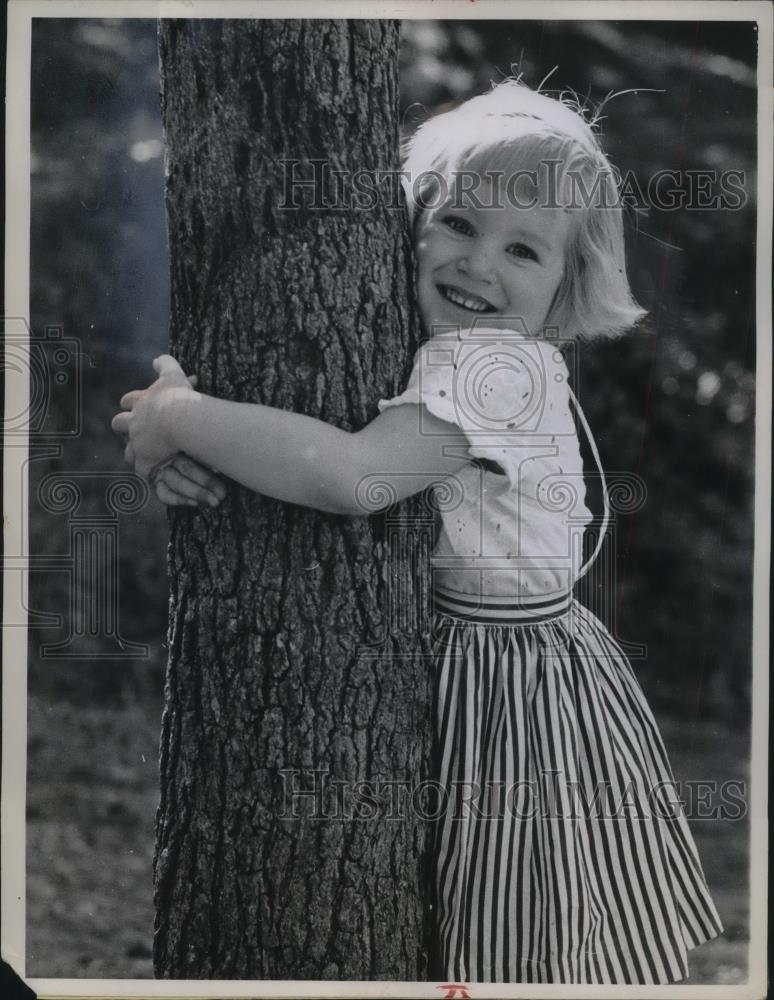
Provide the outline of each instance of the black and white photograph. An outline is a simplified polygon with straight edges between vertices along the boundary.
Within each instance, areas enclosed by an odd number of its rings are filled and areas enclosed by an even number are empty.
[[[349,996],[446,998],[640,996],[759,998],[766,996],[768,705],[771,407],[772,9],[768,3],[321,3],[10,0],[7,47],[2,790],[2,960],[7,981],[42,998]]]

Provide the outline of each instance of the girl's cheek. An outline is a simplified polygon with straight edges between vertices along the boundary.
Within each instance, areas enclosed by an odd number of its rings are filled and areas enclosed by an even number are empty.
[[[424,235],[415,245],[415,255],[420,264],[428,259],[433,250],[434,243],[425,236]]]

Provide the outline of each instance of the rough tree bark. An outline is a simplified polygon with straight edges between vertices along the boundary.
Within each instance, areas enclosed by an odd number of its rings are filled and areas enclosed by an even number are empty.
[[[386,782],[414,783],[426,773],[431,728],[427,638],[392,622],[388,601],[417,610],[426,599],[423,552],[414,566],[404,562],[415,527],[390,528],[384,517],[342,518],[276,502],[235,486],[217,512],[172,512],[169,564],[171,587],[169,655],[161,749],[162,797],[157,821],[155,974],[171,978],[418,979],[424,977],[427,824]],[[160,53],[167,164],[167,205],[172,281],[171,349],[187,372],[196,372],[205,393],[300,411],[351,430],[375,416],[377,399],[400,392],[417,342],[410,302],[412,267],[404,216],[385,200],[371,209],[287,209],[287,159],[300,160],[295,177],[308,177],[317,157],[339,170],[386,171],[398,167],[396,23],[384,21],[184,21],[160,22]],[[354,793],[355,782],[370,782],[376,799]],[[419,503],[420,549],[429,542]],[[294,792],[313,787],[325,793],[317,800]],[[364,484],[372,499],[385,497],[378,484]]]

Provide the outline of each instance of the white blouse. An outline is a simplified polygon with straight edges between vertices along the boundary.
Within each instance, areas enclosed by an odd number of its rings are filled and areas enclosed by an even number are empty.
[[[557,345],[515,331],[477,328],[461,336],[456,330],[434,336],[420,347],[405,391],[392,399],[379,401],[379,411],[405,403],[423,404],[430,413],[461,428],[470,443],[466,454],[485,463],[472,461],[433,490],[442,523],[431,562],[435,582],[448,590],[483,596],[512,597],[543,597],[570,592],[582,566],[582,532],[593,517],[585,505],[585,484],[577,434],[571,413],[567,367]]]

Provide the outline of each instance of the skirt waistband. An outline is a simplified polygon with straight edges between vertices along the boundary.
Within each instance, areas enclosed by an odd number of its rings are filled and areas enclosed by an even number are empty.
[[[449,590],[436,584],[433,591],[434,608],[437,613],[481,624],[533,624],[560,617],[568,612],[573,600],[572,592],[556,595],[530,597],[526,596],[514,597],[468,594]]]

